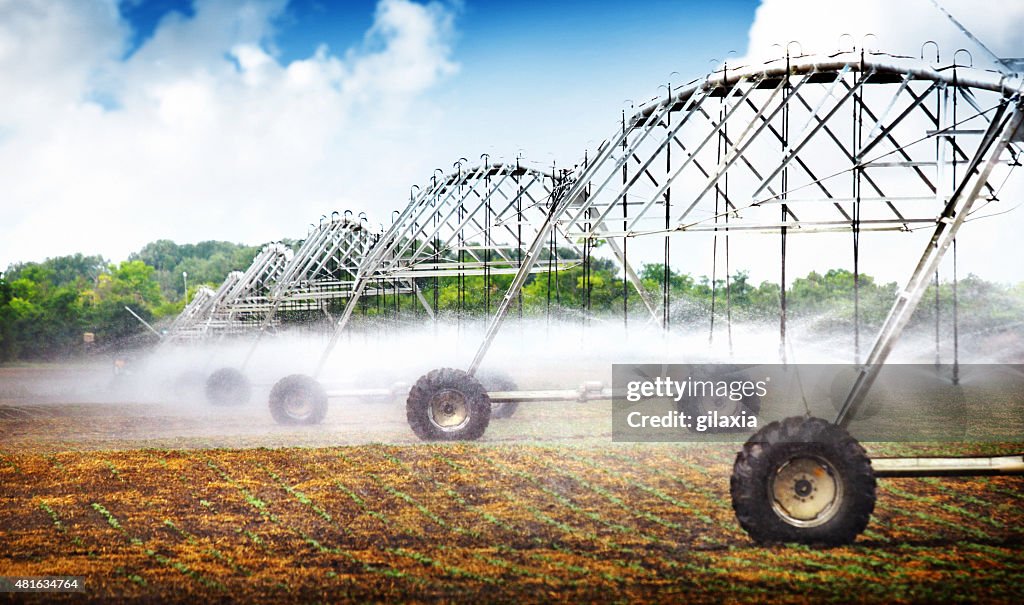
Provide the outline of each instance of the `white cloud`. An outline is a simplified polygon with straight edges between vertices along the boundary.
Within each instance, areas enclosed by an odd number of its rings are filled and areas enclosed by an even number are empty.
[[[957,49],[967,48],[977,68],[992,68],[994,64],[979,48],[927,0],[762,0],[750,29],[747,56],[736,62],[748,63],[780,57],[789,41],[797,41],[789,49],[794,53],[830,53],[855,47],[920,58],[923,44],[930,39],[938,44],[942,65],[950,64]],[[959,274],[973,272],[991,280],[1024,281],[1024,267],[1004,260],[1021,256],[1018,233],[1024,229],[1024,206],[1000,217],[967,224],[959,235]],[[1024,57],[1024,39],[1018,33],[1024,29],[1024,3],[1001,0],[940,0],[940,4],[999,57]],[[927,232],[912,235],[884,234],[863,238],[862,270],[885,280],[905,282],[927,242]],[[832,239],[791,239],[790,275],[804,275],[811,269],[820,271],[839,266],[852,267],[851,248],[848,235],[845,242]],[[765,247],[775,247],[774,242],[742,240],[732,243],[739,267],[752,268],[755,279],[777,280],[778,256],[763,254]],[[997,203],[985,210],[984,214],[1010,209],[1022,201],[1024,174],[1016,171]],[[942,270],[944,279],[950,278],[951,264],[948,255]],[[931,45],[923,51],[927,60],[934,61],[935,49]],[[961,65],[970,59],[962,52],[956,56]]]
[[[408,0],[380,0],[366,39],[340,55],[323,45],[310,57],[284,64],[274,56],[274,23],[285,8],[285,0],[196,0],[193,18],[171,13],[163,19],[150,39],[127,59],[122,59],[130,33],[113,2],[0,0],[0,143],[0,265],[81,251],[119,259],[151,239],[260,241],[303,235],[304,224],[333,209],[370,209],[383,218],[403,203],[409,185],[431,170],[416,153],[429,131],[421,118],[436,113],[428,92],[458,69],[451,56],[452,14],[440,4],[418,4]]]
[[[385,1],[378,4],[374,24],[366,36],[366,47],[376,50],[362,61],[354,61],[352,77],[345,80],[345,90],[371,96],[383,93],[388,101],[393,95],[412,94],[440,78],[453,74],[456,68],[454,64],[437,58],[446,55],[447,42],[452,33],[452,17],[438,5],[426,6],[396,1]]]
[[[123,44],[127,31],[119,20],[114,2],[71,2],[58,4],[29,0],[0,0],[0,87],[4,92],[0,108],[0,121],[10,133],[37,114],[61,110],[68,102],[73,103],[89,90],[91,80],[96,74],[96,70],[123,52]]]
[[[942,61],[949,62],[957,48],[968,48],[979,67],[989,65],[983,52],[968,39],[928,0],[762,0],[750,29],[748,55],[755,58],[776,58],[780,53],[779,45],[784,47],[791,41],[798,41],[790,49],[795,53],[830,53],[840,49],[849,50],[851,46],[917,57],[921,56],[923,43],[931,39],[939,44]],[[997,55],[1003,57],[1024,55],[1024,42],[1019,35],[1024,22],[1024,2],[1008,2],[1004,0],[940,0],[940,4]],[[934,57],[934,48],[928,48],[924,54],[930,59]],[[966,54],[958,58],[966,62]]]

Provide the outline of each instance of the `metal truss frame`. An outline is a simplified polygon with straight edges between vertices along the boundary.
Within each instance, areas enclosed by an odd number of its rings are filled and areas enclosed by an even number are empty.
[[[320,359],[314,377],[319,376],[367,287],[379,279],[406,280],[415,286],[415,280],[443,276],[455,276],[460,280],[469,275],[519,274],[527,261],[532,269],[541,257],[547,264],[537,267],[538,271],[557,271],[580,265],[586,258],[589,248],[560,229],[545,229],[546,220],[554,207],[554,203],[573,182],[567,178],[568,171],[540,170],[517,163],[492,163],[484,155],[482,164],[468,166],[465,159],[455,163],[453,173],[434,175],[424,187],[412,187],[409,203],[369,252],[357,274],[352,294]],[[625,270],[626,278],[641,295],[652,316],[656,315],[657,309],[618,245],[613,242],[609,247]],[[526,251],[529,240],[535,243]]]
[[[327,313],[323,303],[329,300],[350,298],[356,274],[367,254],[380,237],[382,231],[370,227],[365,215],[361,214],[358,219],[353,219],[351,211],[343,213],[334,212],[329,220],[321,220],[320,224],[312,229],[271,290],[269,307],[265,313],[261,328],[268,327],[278,311],[319,310]]]
[[[197,289],[192,298],[170,325],[160,343],[190,340],[198,337],[195,328],[201,325],[205,318],[209,316],[217,294],[214,290],[202,284]]]
[[[572,171],[563,175],[546,214],[467,371],[473,374],[481,363],[552,232],[577,241],[618,240],[623,246],[632,238],[664,237],[667,268],[670,236],[707,231],[725,238],[753,232],[780,234],[782,272],[780,338],[785,341],[785,255],[788,235],[842,231],[853,234],[855,255],[861,231],[935,230],[920,262],[893,307],[836,422],[845,423],[862,399],[928,285],[928,280],[978,200],[996,201],[1006,171],[1017,165],[1022,78],[957,66],[937,68],[921,60],[862,51],[822,56],[787,57],[761,65],[719,71],[652,101],[622,121],[621,128]]]
[[[195,297],[176,318],[162,342],[167,343],[201,339],[216,336],[222,337],[247,331],[257,322],[271,305],[269,295],[293,258],[293,251],[283,244],[273,243],[265,246],[256,254],[250,265],[244,272],[232,271],[214,293],[205,287],[198,289]]]

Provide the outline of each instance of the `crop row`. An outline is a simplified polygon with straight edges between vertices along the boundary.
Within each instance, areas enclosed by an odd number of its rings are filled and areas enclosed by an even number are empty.
[[[882,480],[873,524],[855,545],[834,549],[754,546],[736,525],[727,493],[732,447],[708,445],[584,447],[451,444],[409,447],[379,445],[314,449],[150,450],[42,455],[4,452],[0,461],[0,524],[8,538],[0,546],[0,563],[8,575],[82,574],[92,579],[96,596],[143,596],[164,601],[182,601],[203,596],[327,602],[338,599],[409,598],[460,600],[548,595],[586,600],[617,594],[636,599],[679,598],[714,601],[726,594],[736,599],[760,600],[775,595],[829,600],[854,593],[870,600],[924,600],[983,589],[996,600],[1014,600],[1024,582],[1022,479]]]

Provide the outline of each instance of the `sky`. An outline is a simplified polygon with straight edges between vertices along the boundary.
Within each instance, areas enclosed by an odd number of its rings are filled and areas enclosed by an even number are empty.
[[[304,236],[309,223],[334,210],[365,211],[382,224],[406,204],[410,186],[425,182],[437,167],[448,171],[458,158],[526,159],[542,165],[571,164],[613,132],[621,111],[662,93],[658,86],[699,78],[722,62],[777,55],[780,44],[798,39],[804,51],[837,49],[845,32],[857,43],[918,56],[923,40],[937,40],[943,54],[967,46],[980,66],[985,57],[925,0],[717,0],[650,0],[641,4],[607,1],[365,0],[0,0],[0,207],[0,270],[12,263],[81,252],[119,261],[152,240],[169,239],[182,243],[214,239],[254,244]],[[999,55],[1023,56],[1024,0],[943,0],[943,4]],[[1024,281],[1024,268],[986,263],[984,256],[997,252],[1002,240],[989,238],[977,250],[977,273]]]

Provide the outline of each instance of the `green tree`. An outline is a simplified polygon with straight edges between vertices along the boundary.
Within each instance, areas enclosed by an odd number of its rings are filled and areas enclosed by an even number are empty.
[[[643,282],[653,289],[661,290],[665,282],[665,267],[664,263],[650,263],[642,266],[639,276]],[[669,268],[669,282],[672,294],[679,294],[691,290],[694,284],[694,281],[690,274],[681,274]]]
[[[134,317],[124,307],[129,307],[145,320],[150,321],[158,317],[158,312],[164,310],[166,301],[155,278],[155,269],[140,260],[132,260],[109,266],[108,271],[99,277],[96,289],[82,293],[87,302],[89,326],[101,341],[108,341],[126,338],[139,332],[142,328]]]
[[[81,255],[49,259],[43,263],[26,263],[13,267],[11,273],[14,279],[5,278],[0,293],[0,359],[33,358],[49,358],[71,350],[80,338],[82,311],[77,288],[84,280]],[[73,263],[61,264],[63,259],[70,259]],[[60,273],[52,267],[63,269]]]
[[[246,269],[259,250],[258,246],[249,246],[221,241],[205,241],[194,244],[179,245],[170,240],[158,240],[145,245],[140,251],[129,256],[129,260],[139,260],[155,269],[154,275],[162,290],[165,297],[169,299],[183,299],[185,284],[182,274],[187,272],[189,285],[206,284],[215,286],[223,281],[230,271]]]

